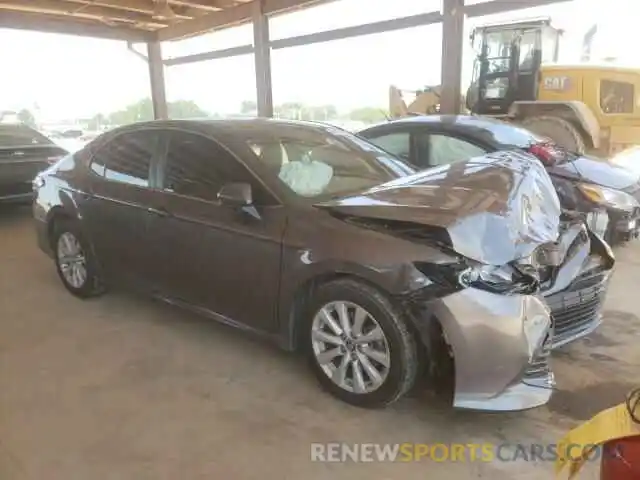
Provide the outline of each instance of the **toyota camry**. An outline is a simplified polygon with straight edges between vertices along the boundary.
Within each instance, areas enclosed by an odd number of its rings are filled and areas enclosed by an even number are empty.
[[[286,349],[303,351],[322,387],[340,399],[359,406],[379,407],[392,403],[408,391],[420,375],[451,375],[455,407],[485,410],[519,410],[544,404],[552,394],[553,376],[547,360],[554,336],[549,308],[543,297],[571,287],[587,270],[598,269],[608,275],[614,261],[607,246],[587,230],[580,219],[562,218],[558,198],[544,167],[524,153],[500,152],[421,172],[366,141],[340,129],[325,125],[262,119],[159,121],[135,124],[107,132],[39,175],[34,181],[34,213],[39,245],[51,256],[64,288],[79,298],[95,296],[117,287],[131,288],[222,322],[267,337]]]

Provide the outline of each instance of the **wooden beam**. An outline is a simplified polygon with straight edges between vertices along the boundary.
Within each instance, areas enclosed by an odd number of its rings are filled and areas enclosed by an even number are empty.
[[[462,79],[462,61],[464,45],[464,21],[465,17],[464,0],[443,0],[442,54],[441,67],[441,84],[440,111],[445,114],[460,114],[461,87]]]
[[[226,9],[219,12],[213,12],[201,16],[192,20],[182,22],[166,27],[159,31],[159,38],[162,40],[174,40],[189,37],[208,32],[242,24],[249,23],[252,19],[252,7],[250,3],[245,3],[235,7]],[[263,9],[266,15],[270,15],[280,14],[297,9],[328,2],[333,0],[266,0]]]
[[[151,93],[154,117],[156,119],[168,119],[168,106],[166,98],[166,94],[164,72],[164,67],[162,59],[161,46],[160,42],[156,41],[147,42],[148,59]]]
[[[172,5],[181,5],[190,7],[194,8],[210,10],[217,11],[228,8],[232,8],[247,2],[246,1],[232,0],[169,0]]]
[[[501,13],[543,6],[560,3],[568,2],[574,0],[491,0],[477,4],[469,5],[464,7],[467,17],[476,17]]]
[[[131,11],[127,11],[106,7],[91,5],[83,5],[63,0],[0,0],[0,13],[4,10],[30,12],[41,14],[60,14],[80,18],[87,18],[150,24],[156,26],[166,26],[167,22],[153,19],[151,15],[139,12]]]
[[[438,11],[387,20],[326,31],[275,40],[271,42],[271,48],[278,49],[301,46],[349,38],[381,33],[420,26],[438,23],[442,22],[442,14]]]
[[[258,116],[268,118],[273,117],[274,110],[273,106],[272,87],[270,38],[269,33],[269,21],[263,10],[264,6],[264,0],[258,0],[253,3],[253,17],[254,53],[257,99],[257,106]]]
[[[42,15],[25,12],[0,11],[0,28],[5,28],[57,33],[91,37],[122,40],[137,42],[144,41],[153,36],[153,32],[126,27],[114,27],[106,25],[104,23],[72,18],[68,16],[48,15]]]
[[[267,15],[271,16],[279,14],[289,13],[296,10],[305,9],[325,3],[332,2],[336,0],[265,0],[265,6],[264,8]]]
[[[211,31],[218,30],[250,22],[252,18],[251,6],[247,4],[242,4],[235,7],[229,8],[222,11],[209,13],[196,18],[171,25],[158,31],[159,39],[164,40],[175,40],[200,34]],[[465,6],[465,12],[468,17],[474,17],[551,4],[565,2],[573,0],[490,0],[483,3]],[[318,4],[327,3],[334,0],[265,0],[264,10],[265,14],[271,16],[290,12],[297,9],[308,8]],[[202,3],[210,1],[229,1],[227,0],[185,0],[180,2],[202,7]],[[117,1],[115,0],[98,0],[102,1]]]
[[[254,52],[254,46],[250,44],[245,45],[201,53],[182,56],[170,58],[163,60],[164,66],[169,66],[199,62],[209,60],[234,57],[250,54]]]
[[[154,13],[154,4],[152,0],[65,0],[68,2],[73,3],[76,7],[89,5],[127,11],[145,13],[151,15]],[[178,18],[188,19],[196,16],[203,11],[188,7],[179,5],[172,5],[172,9]]]
[[[270,41],[270,49],[280,49],[326,42],[336,40],[379,33],[442,22],[442,14],[436,11],[428,13],[416,15],[338,29],[291,37]],[[249,54],[254,52],[254,45],[248,44],[240,46],[171,58],[163,60],[165,65],[169,66],[237,56]]]
[[[250,4],[246,4],[217,12],[212,12],[191,20],[177,23],[161,30],[158,34],[161,41],[168,40],[175,40],[189,37],[215,30],[246,23],[251,19],[251,13],[252,9]]]

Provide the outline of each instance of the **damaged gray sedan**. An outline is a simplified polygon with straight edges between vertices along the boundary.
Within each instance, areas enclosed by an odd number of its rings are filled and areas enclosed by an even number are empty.
[[[269,120],[161,121],[137,124],[109,131],[34,179],[34,214],[40,247],[53,258],[60,279],[69,292],[82,298],[103,294],[111,287],[124,285],[227,324],[264,335],[288,350],[303,350],[322,387],[337,397],[357,406],[380,407],[396,401],[412,387],[420,374],[451,381],[454,407],[483,410],[519,410],[544,404],[552,394],[553,376],[548,363],[549,349],[574,334],[559,339],[552,320],[571,310],[564,304],[554,309],[553,299],[588,281],[606,282],[614,262],[609,248],[586,229],[580,219],[563,218],[554,188],[543,166],[520,153],[502,152],[419,173],[402,161],[344,131],[324,125]]]

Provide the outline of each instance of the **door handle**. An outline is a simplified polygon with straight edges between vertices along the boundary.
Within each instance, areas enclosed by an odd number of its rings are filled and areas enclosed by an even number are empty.
[[[150,207],[146,209],[148,213],[161,217],[165,217],[169,216],[169,212],[165,209],[161,207],[162,208],[156,208]]]

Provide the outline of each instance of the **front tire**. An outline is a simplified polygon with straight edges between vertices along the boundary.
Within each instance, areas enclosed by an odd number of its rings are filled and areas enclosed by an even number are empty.
[[[100,275],[96,260],[89,245],[76,222],[66,219],[56,220],[53,229],[52,244],[56,268],[58,275],[66,289],[75,296],[82,298],[87,298],[99,295],[105,292],[104,284]]]
[[[380,408],[395,402],[409,390],[415,382],[418,370],[418,355],[414,336],[409,330],[403,314],[378,290],[356,280],[342,279],[324,284],[317,288],[311,301],[305,331],[306,345],[311,367],[322,387],[336,397],[352,405],[368,408]]]

